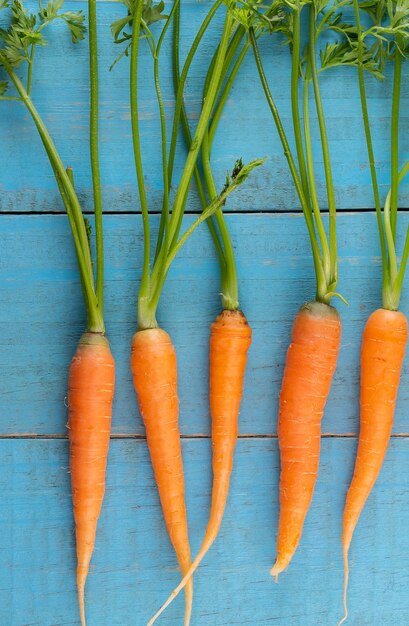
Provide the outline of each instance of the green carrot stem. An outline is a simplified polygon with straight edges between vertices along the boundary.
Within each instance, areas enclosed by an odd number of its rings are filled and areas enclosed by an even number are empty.
[[[168,174],[167,151],[167,142],[166,123],[164,106],[159,77],[159,52],[153,47],[154,65],[154,81],[159,111],[161,131],[161,149],[162,165],[163,187],[163,199],[160,226],[156,246],[155,257],[156,259],[163,244],[163,238],[165,234],[165,248],[168,248],[167,238],[166,236],[169,217],[169,187]]]
[[[293,13],[292,63],[291,76],[291,97],[292,117],[297,155],[301,182],[305,199],[309,203],[309,191],[303,144],[299,107],[299,96],[300,58],[301,36],[301,26],[300,22],[301,16],[301,8],[296,8]]]
[[[169,232],[170,250],[174,246],[180,230],[186,201],[188,188],[194,171],[198,155],[214,104],[219,83],[220,74],[222,69],[232,25],[232,17],[229,11],[226,15],[217,61],[215,65],[214,76],[208,92],[208,95],[202,109],[193,139],[190,147],[177,191],[173,206],[171,218],[169,222]],[[167,260],[163,248],[154,265],[151,276],[152,282],[154,285],[154,297],[157,302],[159,298],[158,291],[162,289],[166,272]]]
[[[180,30],[180,3],[174,17],[173,41],[172,52],[173,80],[176,94],[179,92],[180,84],[179,44]],[[226,272],[226,263],[222,246],[216,227],[211,218],[207,222],[208,227],[216,249],[218,256],[221,272],[222,283]],[[192,141],[191,132],[183,99],[182,97],[182,105],[180,113],[180,118],[186,142],[189,148]],[[195,165],[194,172],[195,181],[201,204],[203,209],[208,205],[207,199],[199,170],[197,165]]]
[[[305,198],[302,185],[282,122],[276,105],[271,93],[264,70],[254,30],[250,28],[249,33],[257,68],[269,107],[271,111],[283,148],[300,202],[306,223],[310,239],[317,284],[317,292],[316,296],[318,301],[324,301],[327,291],[327,286],[325,276],[322,265],[320,252],[317,240],[311,212],[308,203]]]
[[[138,111],[138,57],[140,33],[143,7],[143,2],[138,2],[132,25],[132,33],[130,63],[130,105],[133,149],[140,202],[142,214],[144,246],[142,276],[138,301],[138,324],[139,320],[141,301],[149,297],[150,275],[150,236],[149,215],[145,188],[141,150]]]
[[[392,103],[391,126],[391,189],[390,212],[390,226],[392,233],[394,242],[396,242],[397,219],[398,205],[398,195],[399,151],[399,124],[400,102],[401,83],[402,73],[402,63],[403,57],[399,50],[397,45],[394,57],[394,71],[393,90]]]
[[[55,177],[60,194],[67,214],[71,230],[73,234],[76,233],[76,228],[72,213],[72,209],[67,195],[59,176],[53,164],[51,163],[52,168],[54,172]],[[86,289],[83,278],[80,271],[80,279],[84,302],[86,303],[87,315],[87,321],[88,319],[88,310]],[[75,189],[74,178],[73,171],[71,167],[67,167],[66,170],[67,174],[74,189]],[[77,262],[79,263],[78,255],[76,249]]]
[[[250,42],[247,41],[243,47],[223,88],[212,119],[209,130],[209,138],[208,136],[209,150],[211,151],[215,134],[228,97],[239,70],[242,64],[250,46]]]
[[[327,237],[320,211],[316,187],[311,138],[309,112],[309,89],[310,81],[309,62],[307,62],[306,73],[303,92],[303,111],[304,129],[306,156],[308,183],[308,187],[310,194],[312,207],[315,219],[317,230],[321,244],[323,269],[326,277],[327,284],[331,283],[330,252]]]
[[[91,260],[84,220],[80,205],[70,180],[55,146],[39,114],[21,81],[11,68],[5,67],[23,102],[31,116],[36,126],[54,172],[63,202],[67,211],[74,241],[82,283],[84,286],[85,300],[88,322],[88,330],[95,332],[104,332],[104,325],[102,316],[97,304],[94,288]]]
[[[33,67],[35,52],[35,45],[32,45],[28,60],[27,81],[27,93],[30,97],[31,94],[32,82],[32,77]]]
[[[386,241],[388,249],[389,269],[389,278],[390,284],[393,284],[397,276],[397,260],[395,248],[395,243],[391,223],[391,215],[390,204],[391,196],[388,196],[384,206],[384,224]]]
[[[227,198],[233,191],[239,187],[253,169],[263,164],[264,160],[255,160],[242,168],[241,172],[236,179],[232,181],[228,187],[207,207],[203,210],[201,214],[170,249],[166,259],[166,263],[164,268],[164,272],[158,277],[155,290],[150,300],[150,311],[152,316],[155,313],[167,274],[174,259],[179,251],[200,224],[201,224],[222,208]]]
[[[223,243],[226,267],[226,271],[222,287],[222,303],[223,309],[232,310],[236,310],[239,308],[238,289],[238,280],[233,245],[227,228],[222,210],[216,212],[215,216]],[[204,177],[211,202],[217,199],[218,193],[214,181],[211,167],[209,143],[209,135],[206,131],[203,141],[202,148],[202,160]]]
[[[229,89],[228,89],[226,94],[226,88],[222,89],[223,83],[235,57],[236,54],[245,33],[244,27],[239,27],[235,32],[228,45],[222,71],[220,75],[220,81],[218,91],[218,97],[226,100],[228,95]],[[214,53],[208,68],[204,84],[203,91],[202,102],[206,98],[210,82],[213,76],[215,62],[219,51],[219,45]],[[216,115],[219,108],[219,103],[218,103],[212,118]]]
[[[169,171],[169,184],[171,184],[173,171],[176,148],[180,119],[183,103],[183,94],[188,73],[192,62],[198,47],[210,23],[217,11],[224,2],[224,0],[216,0],[201,25],[195,37],[185,61],[180,77],[176,97],[175,110],[170,144],[168,165]],[[180,13],[178,9],[174,16],[174,22],[173,26],[174,30],[174,45],[178,48],[176,53],[179,57],[179,41],[180,19]]]
[[[210,84],[192,142],[181,177],[180,183],[177,190],[172,212],[172,216],[170,222],[170,232],[171,240],[177,235],[180,229],[180,219],[183,214],[186,197],[186,193],[192,177],[197,158],[209,121],[213,108],[215,99],[218,91],[220,76],[223,66],[226,51],[230,35],[233,19],[229,11],[227,11],[217,59],[215,65],[213,79]]]
[[[405,276],[409,254],[409,228],[408,226],[406,233],[404,248],[398,273],[393,289],[394,293],[394,299],[396,310],[398,309],[403,285],[403,281]]]
[[[104,255],[103,232],[103,215],[99,157],[99,88],[98,65],[97,20],[96,0],[89,0],[88,4],[89,18],[89,44],[90,66],[90,151],[94,206],[96,241],[96,295],[99,309],[103,317],[104,305]]]
[[[359,60],[358,69],[358,78],[361,104],[364,126],[367,148],[374,198],[381,251],[383,272],[382,273],[382,282],[384,290],[389,279],[385,239],[382,216],[382,210],[379,191],[372,138],[366,93],[363,63],[363,58],[364,50],[362,36],[362,28],[360,18],[360,12],[358,0],[354,0],[354,9],[358,40],[358,56]]]
[[[337,249],[336,234],[336,206],[329,151],[325,120],[320,91],[316,61],[316,21],[315,6],[310,6],[309,33],[309,58],[314,91],[316,108],[320,132],[326,182],[329,214],[329,236],[330,258],[331,290],[335,289],[338,277]]]
[[[76,224],[72,232],[80,271],[86,294],[86,306],[88,314],[88,330],[96,332],[103,332],[104,326],[102,317],[97,304],[94,288],[94,281],[92,271],[92,266],[84,220],[78,199],[56,148],[39,114],[20,79],[11,68],[6,68],[8,75],[19,93],[22,101],[30,114],[36,126],[53,169],[58,175],[56,184],[60,181],[67,194],[68,203],[64,203],[67,211],[69,207],[71,217],[70,224]]]
[[[221,268],[221,282],[222,286],[221,293],[223,309],[236,310],[238,306],[238,283],[233,248],[222,210],[220,210],[207,222],[210,232],[215,244]],[[202,158],[203,172],[209,198],[213,200],[218,196],[217,191],[213,178],[210,162],[210,150],[209,131],[206,130],[202,145]],[[236,31],[232,39],[229,43],[220,78],[219,92],[227,71],[233,60],[241,40],[246,31],[242,27],[240,32]],[[224,88],[212,120],[211,128],[215,131],[226,100],[235,76],[240,66],[244,56],[240,55],[241,59],[238,59],[232,72],[234,78],[230,76]],[[217,50],[212,59],[206,77],[203,95],[203,102],[205,101],[213,74],[217,54]],[[184,103],[181,112],[182,124],[189,148],[192,140]],[[173,47],[174,55],[174,66],[175,86],[177,90],[179,73],[178,42]],[[201,180],[199,184],[202,208],[206,209],[207,203]],[[200,176],[196,166],[195,170],[196,176]],[[218,227],[218,232],[212,220],[214,219]],[[177,34],[179,38],[179,28]]]
[[[148,28],[149,39],[154,60],[154,80],[160,116],[162,152],[162,172],[164,188],[161,216],[155,251],[154,262],[157,259],[165,236],[165,247],[167,248],[169,244],[167,234],[167,229],[170,209],[169,204],[170,183],[169,180],[169,171],[167,159],[167,143],[166,120],[164,106],[159,77],[159,57],[162,45],[167,31],[172,20],[174,20],[180,5],[180,0],[176,0],[161,32],[157,46]]]
[[[390,279],[383,290],[383,307],[388,309],[397,310],[399,305],[403,283],[409,255],[409,227],[407,230],[402,257],[399,269],[394,280]],[[399,185],[409,171],[409,160],[400,171],[398,177],[398,183]],[[388,193],[385,203],[385,210],[389,209],[391,197],[391,189]]]
[[[184,88],[189,70],[195,54],[200,43],[208,27],[216,12],[223,2],[223,0],[217,0],[207,15],[200,28],[196,36],[190,49],[181,73],[179,70],[179,48],[180,26],[180,2],[178,2],[176,8],[174,16],[173,39],[173,66],[175,62],[177,56],[177,66],[178,84],[175,83],[176,91],[176,102],[169,154],[168,167],[168,180],[170,188],[173,173],[174,161],[180,120],[184,126],[183,117],[186,116],[184,105]],[[220,255],[221,245],[217,237],[217,232],[210,224],[210,231],[218,252],[220,261],[222,262]],[[158,241],[162,241],[165,224],[165,217],[162,211],[160,224]],[[197,185],[199,178],[199,174],[196,163],[193,172]],[[160,246],[156,247],[155,262],[156,264],[160,251]],[[183,215],[182,211],[177,228],[177,232],[179,232]],[[188,188],[187,186],[184,201],[185,204],[187,198]],[[163,264],[166,255],[162,255],[162,262]]]

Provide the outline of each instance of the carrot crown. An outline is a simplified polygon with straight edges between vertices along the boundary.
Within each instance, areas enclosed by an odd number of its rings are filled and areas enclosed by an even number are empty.
[[[189,139],[190,145],[179,182],[172,202],[170,198],[178,132],[183,119],[187,131],[183,100],[183,93],[190,66],[203,37],[212,19],[223,4],[223,0],[215,0],[197,33],[184,63],[181,74],[177,76],[177,89],[170,144],[168,151],[166,123],[160,83],[159,61],[162,45],[171,22],[175,20],[176,30],[179,24],[179,0],[175,0],[169,15],[163,15],[164,3],[154,4],[149,0],[142,2],[126,0],[127,16],[111,25],[115,43],[126,44],[118,60],[124,56],[130,57],[130,93],[133,146],[144,234],[144,258],[138,302],[138,325],[140,329],[156,327],[156,311],[165,280],[171,264],[181,247],[199,225],[214,215],[219,214],[229,194],[233,192],[262,161],[256,160],[234,171],[223,190],[218,194],[210,185],[211,178],[208,171],[209,194],[201,196],[203,209],[200,215],[184,233],[180,234],[191,181],[196,172],[199,154],[206,138],[219,91],[229,48],[229,42],[237,27],[237,22],[229,10],[225,12],[223,32],[205,86],[206,95],[195,131]],[[139,97],[138,86],[138,71],[140,46],[148,44],[154,62],[153,75],[159,111],[161,131],[163,194],[161,217],[154,255],[151,255],[150,220],[143,170],[138,114]],[[219,259],[229,261],[229,275],[226,270],[226,284],[230,289],[226,299],[231,309],[238,306],[236,293],[234,260],[231,254],[232,248],[228,236],[224,231],[222,237],[223,249],[219,238]],[[178,71],[178,30],[174,40],[174,64]],[[155,38],[151,25],[156,22],[162,24],[159,36]]]
[[[51,0],[44,6],[40,3],[38,13],[28,13],[20,0],[13,0],[9,8],[8,0],[0,0],[0,9],[11,8],[10,24],[8,30],[0,30],[0,40],[3,45],[0,49],[0,64],[8,76],[8,81],[0,81],[0,99],[20,101],[25,105],[36,126],[53,170],[60,194],[68,216],[76,251],[88,321],[87,325],[88,331],[104,333],[103,308],[103,288],[104,276],[103,253],[102,212],[98,151],[98,75],[96,29],[96,0],[89,0],[89,20],[91,111],[90,127],[91,131],[90,147],[94,198],[96,238],[96,282],[94,276],[90,240],[90,224],[84,217],[75,188],[72,168],[66,168],[44,123],[31,98],[31,91],[36,47],[47,45],[43,31],[54,21],[61,21],[67,26],[73,43],[77,43],[84,38],[85,31],[84,16],[82,12],[63,11],[63,0]],[[24,80],[20,78],[19,71],[22,66],[27,67]],[[18,95],[8,95],[8,89],[12,84]]]

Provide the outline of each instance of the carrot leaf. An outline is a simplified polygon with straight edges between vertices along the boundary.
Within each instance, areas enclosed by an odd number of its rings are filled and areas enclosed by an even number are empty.
[[[30,13],[26,10],[20,0],[13,0],[11,7],[11,21],[8,30],[0,29],[0,39],[4,44],[0,51],[0,65],[6,65],[11,68],[16,68],[25,62],[32,65],[34,47],[38,45],[46,47],[47,43],[42,31],[50,22],[59,19],[65,22],[70,32],[73,43],[83,39],[85,30],[84,17],[81,11],[60,13],[63,4],[63,0],[50,1],[44,9],[41,5],[38,14]],[[7,2],[3,0],[1,8],[8,6]]]
[[[81,11],[76,12],[68,11],[61,13],[60,12],[65,0],[50,0],[44,8],[40,4],[40,9],[38,14],[41,24],[41,28],[58,19],[62,20],[67,26],[71,35],[72,41],[73,43],[77,43],[84,38],[86,28],[84,23],[85,17]]]

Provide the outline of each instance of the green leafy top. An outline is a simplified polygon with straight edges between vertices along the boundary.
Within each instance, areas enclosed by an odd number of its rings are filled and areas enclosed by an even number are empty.
[[[114,39],[114,43],[119,44],[126,42],[128,43],[122,53],[117,57],[111,66],[111,70],[124,56],[128,56],[131,44],[132,34],[132,25],[137,5],[138,0],[121,0],[127,9],[127,15],[111,24],[111,31]],[[143,30],[149,28],[150,25],[161,20],[169,18],[163,13],[165,6],[163,0],[155,4],[152,0],[143,0],[144,4],[142,12],[141,27],[141,36],[143,36]]]
[[[360,9],[370,15],[373,25],[362,34],[363,38],[372,37],[376,38],[381,56],[384,60],[398,53],[408,58],[409,54],[409,2],[406,0],[381,0],[377,3],[371,2],[363,2],[359,3]]]
[[[84,38],[85,28],[83,11],[74,12],[70,11],[61,12],[65,0],[50,0],[44,7],[40,0],[37,13],[29,13],[24,7],[21,0],[13,0],[10,6],[11,10],[11,17],[9,29],[0,29],[0,41],[3,45],[0,49],[0,66],[13,69],[18,67],[26,61],[31,69],[33,61],[34,50],[36,45],[46,46],[47,42],[42,31],[53,21],[62,20],[67,26],[71,35],[71,39],[75,43]],[[0,85],[0,96],[4,93],[8,85],[3,81]],[[0,0],[0,9],[8,7],[8,0]]]
[[[316,20],[316,36],[317,40],[325,31],[334,34],[334,41],[325,43],[320,51],[321,71],[337,66],[356,66],[363,61],[358,56],[358,37],[356,25],[344,19],[343,9],[352,7],[353,0],[274,0],[268,7],[258,0],[230,0],[228,5],[236,20],[248,29],[250,28],[259,33],[263,31],[281,33],[284,37],[284,42],[292,48],[293,44],[295,16],[308,6],[315,12]],[[364,69],[379,79],[383,78],[378,41],[373,39],[368,43],[364,42],[364,51],[363,60]],[[362,3],[362,9],[368,12],[376,23],[371,27],[373,31],[380,28],[380,23],[385,15],[387,1],[367,0]],[[401,8],[397,11],[395,6],[395,12],[399,14],[393,19],[402,26],[404,21]],[[305,65],[307,54],[301,61],[301,71]],[[379,4],[386,6],[379,9]],[[404,5],[409,3],[403,0]],[[403,4],[400,2],[392,4]]]
[[[251,27],[258,32],[268,31],[270,32],[277,31],[281,22],[285,17],[282,6],[283,2],[279,0],[274,0],[270,5],[266,5],[260,0],[228,0],[226,3],[230,12],[236,21],[247,29]]]

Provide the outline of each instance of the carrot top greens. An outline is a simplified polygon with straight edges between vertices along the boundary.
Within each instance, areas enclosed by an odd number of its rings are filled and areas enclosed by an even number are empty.
[[[47,46],[47,41],[44,35],[44,29],[57,20],[62,21],[67,27],[73,43],[77,43],[85,37],[85,18],[82,12],[63,11],[63,0],[50,0],[45,6],[39,1],[38,13],[29,13],[20,0],[13,0],[9,7],[7,0],[1,0],[0,8],[10,9],[9,28],[0,30],[0,65],[4,70],[9,80],[0,82],[0,100],[17,100],[26,107],[36,126],[50,162],[68,217],[74,241],[87,313],[87,330],[94,332],[104,333],[103,302],[104,266],[103,259],[102,205],[99,170],[98,143],[98,72],[96,30],[96,0],[89,0],[90,88],[90,104],[91,108],[90,131],[91,166],[93,183],[96,239],[96,279],[94,274],[90,242],[90,225],[84,216],[75,189],[72,169],[64,166],[63,161],[31,97],[31,92],[36,46]],[[9,95],[9,89],[13,85],[18,95]],[[25,69],[24,80],[20,76],[20,70],[23,65]]]
[[[252,170],[261,164],[263,160],[255,160],[248,164],[235,167],[223,190],[218,194],[214,188],[203,204],[203,209],[200,215],[184,233],[180,235],[191,181],[196,171],[198,157],[206,136],[217,98],[229,49],[229,41],[239,25],[229,10],[225,11],[223,28],[211,72],[207,79],[206,95],[185,161],[180,179],[173,194],[173,172],[177,146],[177,138],[182,118],[185,119],[183,104],[183,93],[191,62],[214,15],[223,4],[223,0],[215,0],[197,33],[185,61],[178,83],[169,148],[164,106],[161,90],[159,61],[162,44],[173,18],[178,20],[179,0],[175,0],[169,15],[165,16],[163,3],[155,4],[151,2],[140,3],[126,0],[127,15],[111,26],[115,42],[126,46],[117,61],[124,56],[130,57],[130,97],[133,146],[144,233],[144,258],[138,302],[138,329],[157,327],[156,311],[165,280],[171,264],[178,251],[198,226],[213,215],[219,214],[229,194],[242,184]],[[138,77],[140,44],[148,46],[154,61],[153,78],[156,91],[161,129],[163,194],[161,220],[154,255],[151,254],[150,225],[148,202],[144,180],[138,113],[139,99]],[[235,308],[237,299],[233,279],[229,284],[233,285],[232,294],[226,298],[229,307]],[[163,23],[160,32],[156,39],[151,26],[155,22]]]
[[[316,300],[328,304],[334,296],[342,297],[336,290],[338,279],[337,245],[336,238],[336,205],[329,146],[319,80],[320,73],[325,70],[344,65],[357,65],[362,62],[364,69],[372,73],[379,74],[379,68],[370,51],[364,46],[362,59],[358,60],[358,51],[349,44],[357,28],[344,20],[341,9],[351,1],[330,2],[325,0],[277,0],[266,7],[255,1],[237,3],[233,10],[236,17],[247,31],[266,98],[275,122],[306,222],[312,249],[317,285]],[[280,115],[266,76],[258,45],[258,38],[264,33],[281,34],[289,46],[292,57],[291,84],[291,99],[293,132],[296,149],[296,157],[292,151]],[[316,181],[310,125],[310,95],[312,91],[320,133],[321,147],[325,173],[327,204],[329,215],[328,233],[323,221]],[[321,36],[328,31],[332,32],[334,41],[327,42],[319,49],[318,44]],[[308,31],[306,37],[301,27],[303,11],[308,14]],[[300,82],[302,86],[302,94],[300,97]]]
[[[363,118],[379,233],[382,256],[382,304],[385,309],[398,310],[409,253],[409,228],[408,228],[401,261],[399,266],[396,250],[398,213],[398,197],[399,185],[409,170],[409,161],[399,169],[399,126],[402,68],[402,63],[409,55],[409,3],[405,0],[395,2],[384,0],[360,1],[352,0],[356,24],[356,40],[351,40],[351,46],[358,51],[358,75]],[[378,78],[383,78],[382,72],[388,60],[393,63],[393,88],[391,114],[391,186],[382,211],[369,116],[364,73],[365,57],[365,47],[369,41],[370,51],[379,69]],[[362,12],[370,17],[370,21],[366,28],[362,25],[361,16]]]

